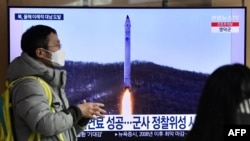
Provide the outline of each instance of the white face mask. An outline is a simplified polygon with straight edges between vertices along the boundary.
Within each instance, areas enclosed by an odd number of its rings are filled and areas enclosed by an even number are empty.
[[[50,60],[53,66],[56,67],[63,67],[65,63],[65,52],[61,49],[58,50],[54,52],[52,52],[48,50],[44,49],[46,51],[50,53],[51,53],[51,58],[46,58],[44,59]]]

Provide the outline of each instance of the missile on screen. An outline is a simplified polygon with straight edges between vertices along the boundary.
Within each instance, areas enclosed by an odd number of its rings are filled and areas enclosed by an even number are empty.
[[[130,37],[131,29],[131,25],[129,16],[127,14],[125,22],[125,53],[124,68],[124,88],[129,88],[130,90],[131,86],[131,81],[130,77],[131,69],[130,54],[131,36]]]

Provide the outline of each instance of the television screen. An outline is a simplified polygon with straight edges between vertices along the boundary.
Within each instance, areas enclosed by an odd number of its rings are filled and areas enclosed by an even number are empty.
[[[83,98],[88,101],[101,102],[105,104],[105,108],[108,112],[103,119],[90,120],[85,131],[78,135],[79,140],[94,140],[101,141],[120,140],[158,140],[183,140],[195,120],[196,109],[203,86],[208,76],[218,67],[225,64],[236,63],[245,64],[246,12],[245,7],[209,8],[171,8],[107,7],[9,7],[8,8],[9,18],[9,62],[21,54],[20,41],[22,33],[33,25],[42,24],[50,26],[56,29],[63,49],[66,53],[66,62],[63,69],[67,70],[66,94],[71,104],[78,104]]]

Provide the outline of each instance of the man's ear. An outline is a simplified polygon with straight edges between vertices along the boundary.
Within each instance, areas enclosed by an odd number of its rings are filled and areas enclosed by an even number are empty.
[[[44,52],[42,48],[37,48],[35,51],[37,58],[42,58],[44,55],[43,56]]]

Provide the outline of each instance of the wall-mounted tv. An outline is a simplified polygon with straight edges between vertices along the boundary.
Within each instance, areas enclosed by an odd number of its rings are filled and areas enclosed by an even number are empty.
[[[151,141],[170,140],[183,140],[190,129],[195,119],[196,110],[203,85],[209,75],[218,67],[225,64],[236,63],[245,64],[246,47],[245,43],[246,37],[246,11],[245,7],[203,8],[170,8],[150,7],[146,8],[138,7],[26,7],[19,7],[9,6],[8,10],[9,40],[9,62],[21,54],[20,39],[23,32],[33,25],[41,24],[48,25],[56,29],[66,55],[66,64],[64,68],[68,71],[66,90],[70,103],[78,103],[83,99],[90,101],[101,102],[105,104],[105,108],[108,112],[104,119],[92,120],[88,124],[87,129],[78,136],[80,140],[108,141],[113,140],[147,140]]]

